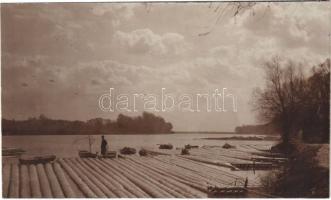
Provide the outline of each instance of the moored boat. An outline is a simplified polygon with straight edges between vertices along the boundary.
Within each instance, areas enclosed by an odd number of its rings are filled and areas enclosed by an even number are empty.
[[[173,145],[171,144],[159,144],[159,149],[173,149]]]
[[[117,152],[115,151],[107,151],[106,154],[101,156],[101,158],[117,158]]]
[[[21,164],[37,164],[41,163],[43,164],[54,161],[56,158],[56,156],[54,155],[42,155],[38,156],[23,156],[19,158],[20,165]]]
[[[25,150],[18,148],[11,148],[3,147],[2,150],[2,155],[5,156],[19,156],[23,154],[24,152],[25,154]]]
[[[96,158],[97,156],[97,154],[96,153],[92,153],[88,151],[84,150],[80,150],[82,151],[79,151],[79,157],[82,158]]]

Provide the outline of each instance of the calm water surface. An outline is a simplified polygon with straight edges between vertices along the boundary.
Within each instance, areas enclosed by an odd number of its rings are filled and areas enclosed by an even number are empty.
[[[176,133],[174,134],[157,134],[149,135],[151,134],[133,135],[106,135],[105,137],[108,142],[111,150],[118,150],[126,146],[135,148],[138,150],[141,148],[158,148],[157,144],[166,143],[171,143],[175,147],[182,147],[187,144],[196,145],[223,145],[225,142],[236,145],[241,144],[259,144],[272,145],[276,141],[233,141],[211,140],[202,140],[199,138],[214,137],[248,136],[253,136],[251,135],[229,134],[191,133],[193,134],[185,133]],[[52,135],[48,136],[36,135],[31,136],[2,136],[3,147],[14,147],[21,148],[27,151],[27,154],[54,154],[60,157],[70,157],[77,156],[79,150],[89,150],[89,141],[87,135]],[[95,152],[100,152],[101,135],[92,135],[93,140],[92,151]]]

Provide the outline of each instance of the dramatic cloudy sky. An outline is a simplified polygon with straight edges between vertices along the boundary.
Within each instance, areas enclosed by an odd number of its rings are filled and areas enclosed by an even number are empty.
[[[203,112],[197,113],[178,112],[156,113],[173,123],[175,130],[187,131],[192,130],[231,131],[236,125],[256,123],[254,116],[249,105],[252,89],[264,85],[262,63],[275,55],[301,62],[307,68],[324,61],[329,55],[330,11],[330,2],[307,3],[259,3],[252,8],[233,17],[235,12],[228,3],[136,4],[83,3],[79,4],[19,4],[1,5],[2,63],[2,115],[7,118],[25,119],[31,116],[37,116],[42,113],[51,118],[59,119],[82,120],[98,117],[115,119],[118,114],[102,112],[98,106],[98,97],[113,87],[117,93],[159,93],[162,87],[177,94],[182,93],[208,92],[225,87],[238,97],[238,112],[212,113]],[[125,113],[134,116],[140,113]]]

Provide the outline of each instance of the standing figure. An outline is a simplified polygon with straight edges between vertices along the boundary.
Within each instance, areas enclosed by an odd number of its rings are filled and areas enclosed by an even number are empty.
[[[244,185],[244,188],[247,188],[248,184],[248,178],[246,177]]]
[[[107,146],[108,144],[104,137],[105,136],[102,136],[101,149],[101,155],[105,156],[104,155],[106,154],[107,150]]]

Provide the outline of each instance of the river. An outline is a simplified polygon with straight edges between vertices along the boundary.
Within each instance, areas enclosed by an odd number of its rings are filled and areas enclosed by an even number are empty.
[[[135,148],[138,150],[141,148],[146,148],[153,149],[158,147],[157,144],[165,143],[169,143],[175,147],[182,147],[187,144],[196,145],[222,145],[226,142],[233,145],[248,144],[258,144],[271,145],[275,143],[275,141],[242,141],[237,140],[235,141],[213,140],[204,140],[200,138],[217,137],[246,136],[253,136],[255,135],[226,134],[204,133],[176,133],[172,134],[150,134],[128,135],[105,135],[105,139],[107,140],[111,150],[118,150],[126,146]],[[25,149],[27,154],[54,154],[59,157],[69,157],[78,156],[78,150],[89,150],[89,141],[87,135],[31,135],[29,136],[2,136],[2,145],[5,147],[13,147]],[[92,152],[100,152],[101,135],[93,135]]]

